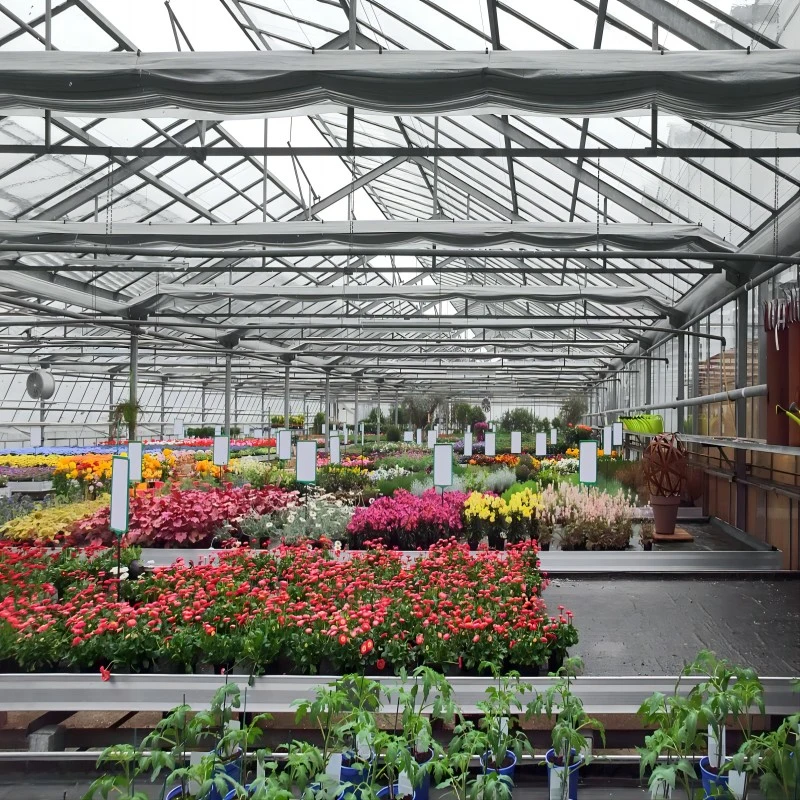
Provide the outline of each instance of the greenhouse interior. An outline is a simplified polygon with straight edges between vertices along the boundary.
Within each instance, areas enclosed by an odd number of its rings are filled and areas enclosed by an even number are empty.
[[[800,800],[800,0],[0,0],[0,800],[583,800],[648,798]]]

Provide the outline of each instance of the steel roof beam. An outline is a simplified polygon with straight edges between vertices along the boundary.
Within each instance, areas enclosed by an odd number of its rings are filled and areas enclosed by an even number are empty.
[[[679,8],[673,3],[662,0],[621,0],[622,4],[637,12],[644,17],[694,47],[701,50],[713,50],[744,49],[741,45]]]

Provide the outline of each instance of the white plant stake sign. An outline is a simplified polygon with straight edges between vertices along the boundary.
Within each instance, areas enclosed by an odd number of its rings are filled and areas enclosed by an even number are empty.
[[[287,460],[291,458],[291,431],[286,429],[282,429],[278,431],[277,438],[277,456],[279,460]]]
[[[417,446],[421,446],[422,444],[422,429],[417,427],[416,432],[416,442]]]
[[[603,448],[605,456],[610,456],[611,452],[613,448],[612,441],[612,426],[605,426],[603,430]]]
[[[614,447],[623,445],[623,426],[621,422],[616,422],[612,424],[613,434],[613,443]]]
[[[337,465],[341,463],[341,450],[340,452],[341,442],[338,434],[334,433],[331,434],[329,439],[330,445],[329,449],[330,455],[330,464]]]
[[[535,447],[535,451],[537,456],[546,456],[547,452],[547,439],[546,434],[541,432],[536,434]]]
[[[130,441],[128,448],[129,472],[129,481],[137,483],[142,481],[143,446],[141,442],[135,441]]]
[[[434,486],[440,488],[444,491],[445,488],[451,486],[453,482],[453,449],[451,444],[436,444],[434,447]]]
[[[485,442],[484,440],[485,447],[484,451],[486,456],[495,456],[496,452],[496,433],[487,431],[485,434]]]
[[[314,484],[316,480],[317,444],[315,441],[298,441],[296,447],[296,482],[303,484]]]
[[[403,437],[403,441],[406,443],[412,443],[413,441],[413,432],[409,430],[405,431],[404,432]]]
[[[579,449],[579,481],[583,484],[594,484],[597,480],[597,442],[593,440],[585,440],[580,442]]]
[[[464,456],[467,457],[472,456],[473,452],[473,435],[470,431],[466,431],[464,437]]]
[[[517,431],[511,431],[511,454],[520,454],[522,449],[522,443],[521,432]]]
[[[229,462],[230,446],[230,439],[226,436],[215,436],[213,444],[213,463],[217,466],[227,466]]]

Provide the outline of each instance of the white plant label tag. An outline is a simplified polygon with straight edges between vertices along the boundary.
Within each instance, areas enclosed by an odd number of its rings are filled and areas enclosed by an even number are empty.
[[[413,787],[408,775],[405,771],[400,771],[398,778],[398,790],[397,797],[402,798],[407,796],[410,797],[413,795]]]
[[[360,732],[357,736],[356,751],[359,758],[365,761],[369,760],[371,755],[371,751],[369,739],[365,732]]]
[[[666,781],[661,780],[653,782],[651,789],[651,797],[655,800],[670,800],[672,793],[672,789]]]
[[[426,752],[428,748],[426,747],[423,735],[421,733],[416,737],[415,746],[416,753],[422,753]]]
[[[556,767],[550,766],[549,800],[561,800],[562,796],[562,783],[565,770],[563,767]]]
[[[256,779],[263,779],[266,777],[266,773],[264,765],[264,759],[262,756],[258,756],[256,764]]]
[[[709,724],[708,729],[708,757],[710,765],[715,767],[722,764],[724,760],[726,752],[726,730],[723,726],[722,732],[721,743],[717,741],[713,728]]]
[[[329,777],[337,782],[341,781],[342,753],[332,753],[326,765],[325,774]]]
[[[500,733],[504,736],[508,734],[508,723],[509,721],[507,717],[502,717],[498,720],[499,724]]]
[[[728,779],[728,787],[730,792],[737,800],[741,800],[744,796],[746,784],[746,773],[733,770],[727,771]]]

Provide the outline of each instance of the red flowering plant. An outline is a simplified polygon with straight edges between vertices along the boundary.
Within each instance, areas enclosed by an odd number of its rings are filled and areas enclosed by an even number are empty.
[[[127,543],[143,546],[179,547],[192,546],[208,547],[218,529],[227,521],[235,528],[239,520],[251,513],[263,515],[285,508],[295,501],[297,494],[270,485],[260,489],[227,486],[206,491],[196,490],[182,491],[174,487],[168,494],[142,493],[132,497],[130,507],[129,530],[125,538]],[[106,507],[89,517],[73,524],[69,538],[71,545],[98,544],[111,545],[115,540],[110,527],[110,509]]]
[[[62,666],[87,670],[128,668],[191,671],[234,666],[256,675],[267,671],[389,673],[422,664],[442,669],[477,669],[483,661],[504,666],[536,666],[578,640],[569,611],[550,617],[540,596],[546,582],[539,570],[535,542],[511,546],[503,554],[489,551],[470,554],[467,546],[448,539],[415,559],[380,547],[343,558],[321,550],[282,546],[269,553],[245,549],[219,555],[213,562],[188,565],[181,562],[123,582],[121,600],[117,601],[117,580],[108,570],[95,568],[92,559],[63,570],[58,594],[52,582],[53,566],[73,557],[34,548],[19,552],[0,546],[0,587],[10,586],[0,601],[0,658],[24,670]],[[110,560],[110,551],[104,551],[93,560]]]

